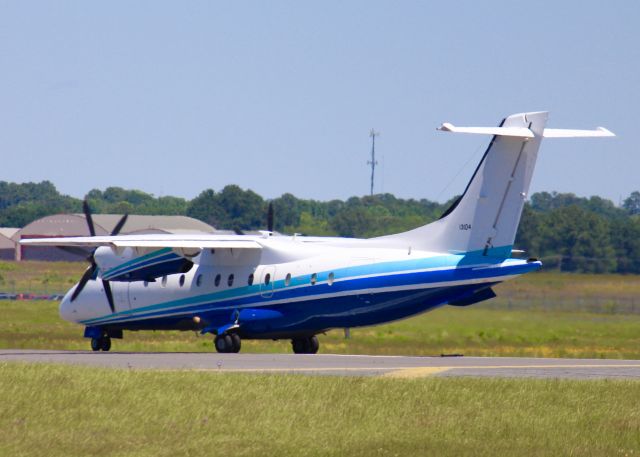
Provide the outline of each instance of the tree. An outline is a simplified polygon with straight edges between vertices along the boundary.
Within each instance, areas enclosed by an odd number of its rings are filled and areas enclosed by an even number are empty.
[[[547,214],[542,221],[540,248],[542,256],[560,257],[561,261],[560,265],[563,271],[584,272],[594,272],[599,273],[615,271],[616,267],[615,251],[611,243],[608,222],[602,217],[594,214],[576,205],[557,209]]]
[[[632,215],[636,215],[640,214],[640,191],[633,191],[629,197],[625,199],[622,206],[626,210],[628,214]]]
[[[203,191],[195,198],[189,202],[186,212],[187,216],[198,219],[217,228],[216,223],[225,218],[224,210],[219,206],[214,190],[208,189]]]
[[[272,201],[274,210],[274,229],[277,231],[283,231],[285,227],[296,227],[300,224],[301,210],[299,206],[299,201],[296,197],[289,193],[286,193]]]
[[[224,212],[224,217],[218,221],[218,226],[228,228],[245,230],[258,229],[266,229],[266,206],[264,201],[261,196],[250,190],[244,190],[236,185],[227,185],[215,197],[220,207]]]

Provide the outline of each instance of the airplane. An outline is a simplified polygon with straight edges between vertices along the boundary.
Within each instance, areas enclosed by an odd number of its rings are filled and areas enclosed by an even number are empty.
[[[290,339],[294,354],[316,354],[320,348],[317,336],[331,329],[369,326],[402,319],[446,305],[467,306],[496,297],[492,286],[542,268],[540,260],[513,257],[513,245],[542,138],[609,137],[616,135],[601,126],[594,130],[546,129],[548,112],[529,112],[507,116],[497,127],[460,127],[444,122],[438,131],[492,136],[490,143],[461,196],[435,222],[401,233],[366,239],[273,234],[272,227],[258,235],[217,235],[151,234],[119,235],[127,216],[122,218],[110,236],[96,236],[90,210],[85,201],[83,209],[91,236],[21,240],[22,245],[57,246],[70,250],[90,249],[89,266],[78,283],[67,292],[59,306],[61,318],[85,326],[84,336],[91,339],[92,351],[110,351],[112,338],[121,339],[124,331],[157,330],[191,330],[214,335],[214,348],[221,353],[239,353],[243,339]]]

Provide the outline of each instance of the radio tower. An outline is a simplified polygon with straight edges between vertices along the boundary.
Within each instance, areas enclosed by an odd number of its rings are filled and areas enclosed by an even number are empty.
[[[371,178],[370,195],[373,196],[374,192],[374,186],[375,168],[378,163],[375,159],[375,138],[381,134],[373,130],[372,128],[369,135],[372,139],[371,160],[366,163],[371,166]]]

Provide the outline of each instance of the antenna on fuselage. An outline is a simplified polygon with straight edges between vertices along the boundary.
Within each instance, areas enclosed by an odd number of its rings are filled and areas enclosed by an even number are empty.
[[[371,178],[370,191],[370,195],[373,197],[374,191],[375,168],[378,163],[375,158],[375,138],[381,134],[372,128],[369,135],[372,139],[371,160],[367,161],[367,165],[371,165]]]

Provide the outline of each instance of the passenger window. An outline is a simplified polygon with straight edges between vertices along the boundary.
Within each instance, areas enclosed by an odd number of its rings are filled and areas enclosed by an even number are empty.
[[[316,284],[317,280],[317,273],[313,273],[311,276],[311,284],[314,285]]]
[[[230,274],[228,277],[228,281],[227,282],[229,287],[231,287],[233,285],[234,279],[234,274]]]
[[[183,275],[181,275],[179,281],[180,288],[181,287],[183,287],[185,282],[185,276]]]
[[[334,282],[335,277],[333,272],[331,272],[328,276],[328,285],[330,285],[331,286]]]
[[[162,277],[161,283],[161,287],[166,287],[167,283],[167,277],[166,275]]]
[[[271,281],[271,277],[269,273],[267,273],[265,277],[265,281],[264,279],[265,285],[269,285],[270,281]]]
[[[254,280],[254,275],[253,273],[249,275],[248,280],[248,285],[251,286],[253,284]]]
[[[286,276],[285,281],[285,286],[289,286],[291,283],[291,275],[289,272]]]
[[[219,274],[217,274],[214,281],[215,286],[218,287],[220,285],[221,279],[221,275]]]
[[[202,280],[202,274],[198,274],[196,280],[196,286],[199,287],[201,286]]]

